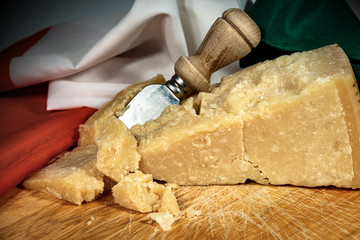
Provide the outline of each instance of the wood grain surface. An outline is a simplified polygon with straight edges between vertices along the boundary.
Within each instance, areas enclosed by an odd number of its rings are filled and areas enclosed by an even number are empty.
[[[189,218],[181,218],[172,225],[172,230],[166,232],[162,230],[156,222],[151,221],[148,215],[125,209],[114,203],[111,194],[106,195],[96,201],[77,206],[36,191],[14,188],[0,199],[0,239],[150,239],[360,239],[360,192],[356,190],[337,189],[332,187],[316,188],[307,188],[287,186],[264,186],[253,183],[230,186],[203,186],[181,187],[175,191],[181,210],[185,211],[191,208],[203,212],[200,216]]]

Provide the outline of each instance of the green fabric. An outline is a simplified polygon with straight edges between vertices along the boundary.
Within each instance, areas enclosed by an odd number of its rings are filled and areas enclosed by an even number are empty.
[[[254,5],[248,13],[260,28],[262,36],[261,48],[264,50],[264,46],[268,46],[288,52],[313,50],[317,48],[336,43],[346,52],[351,62],[358,81],[360,80],[360,22],[359,20],[348,5],[345,0],[257,0]],[[261,51],[255,51],[255,54],[261,54]]]

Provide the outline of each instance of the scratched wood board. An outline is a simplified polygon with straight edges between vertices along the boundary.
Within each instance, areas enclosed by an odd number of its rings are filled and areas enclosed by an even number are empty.
[[[175,191],[181,210],[185,211],[191,209],[202,213],[198,216],[181,218],[172,225],[172,231],[163,231],[156,222],[152,221],[148,215],[126,209],[114,203],[110,193],[95,201],[77,206],[36,191],[16,188],[0,198],[0,239],[151,239],[360,239],[360,192],[356,190],[337,189],[332,187],[316,188],[307,188],[287,186],[264,186],[253,183],[230,186],[203,186],[181,187]]]

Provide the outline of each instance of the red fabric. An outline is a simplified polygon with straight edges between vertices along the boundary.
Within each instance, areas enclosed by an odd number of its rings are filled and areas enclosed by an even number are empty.
[[[0,192],[0,196],[18,184],[27,176],[32,172],[40,168],[52,158],[75,144],[78,137],[78,126],[94,113],[96,109],[86,108],[82,108],[60,111],[48,112],[46,109],[47,89],[48,83],[41,84],[0,94]]]
[[[40,168],[55,156],[69,148],[76,143],[78,136],[78,126],[94,113],[96,109],[86,108],[81,108],[69,110],[50,112],[46,111],[46,105],[48,82],[30,87],[10,91],[0,94],[0,197],[22,181],[32,172]],[[10,77],[9,65],[13,57],[22,55],[48,32],[49,28],[37,33],[23,40],[16,43],[0,53],[0,92],[11,90],[16,88],[12,83]]]

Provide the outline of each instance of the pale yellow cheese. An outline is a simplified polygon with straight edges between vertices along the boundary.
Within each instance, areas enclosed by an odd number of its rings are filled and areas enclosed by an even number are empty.
[[[160,75],[147,82],[131,86],[123,91],[80,126],[79,147],[60,157],[52,164],[35,173],[24,182],[25,187],[42,191],[54,196],[77,204],[93,200],[106,189],[111,188],[114,184],[109,178],[119,183],[112,188],[115,201],[125,207],[143,212],[158,211],[150,215],[165,229],[169,229],[171,224],[179,217],[179,207],[170,186],[165,186],[154,182],[153,178],[185,185],[229,184],[242,183],[250,179],[262,184],[272,184],[277,185],[288,184],[313,187],[330,185],[347,188],[360,188],[360,102],[358,89],[350,63],[342,49],[335,44],[316,50],[294,54],[254,65],[224,78],[219,85],[213,86],[211,93],[201,93],[189,98],[177,106],[169,106],[158,119],[136,126],[129,130],[117,117],[133,96],[148,84],[164,82],[164,78]],[[144,173],[137,171],[139,166]]]
[[[143,156],[143,160],[140,162],[141,170],[145,172],[150,172],[155,179],[175,182],[182,185],[187,184],[196,185],[219,184],[233,184],[246,181],[249,177],[262,183],[267,183],[267,179],[264,178],[258,168],[254,167],[249,161],[244,161],[243,130],[243,122],[241,118],[231,115],[222,115],[200,116],[193,114],[183,115],[171,122],[172,124],[166,125],[159,131],[154,132],[146,138],[140,141],[139,153]],[[153,165],[156,161],[156,170],[154,165]]]
[[[176,217],[180,211],[177,202],[176,198],[171,191],[171,187],[162,185],[155,182],[150,174],[144,174],[139,171],[134,172],[124,177],[118,184],[113,187],[112,192],[114,199],[115,203],[127,208],[145,213],[154,211],[165,212],[169,213]]]
[[[95,144],[96,140],[102,135],[108,119],[114,116],[118,116],[125,107],[135,95],[139,92],[146,86],[150,84],[160,83],[164,83],[166,81],[162,75],[158,75],[153,78],[147,81],[131,85],[118,93],[111,101],[107,103],[100,109],[96,112],[83,124],[79,126],[79,135],[78,144],[79,146]]]
[[[113,116],[109,118],[102,135],[96,142],[98,147],[96,165],[97,168],[108,177],[118,182],[112,189],[112,193],[114,198],[114,202],[126,208],[142,212],[144,213],[157,211],[155,220],[159,223],[162,228],[167,230],[171,229],[171,225],[179,214],[180,210],[175,196],[171,191],[171,186],[165,186],[154,182],[150,174],[144,174],[137,170],[139,165],[140,157],[137,151],[137,141],[130,131],[120,120]],[[158,214],[162,215],[159,218]]]
[[[103,180],[104,176],[95,166],[97,149],[95,145],[91,145],[87,146],[74,148],[76,149],[63,155],[53,163],[34,173],[34,174],[24,181],[23,186],[29,189],[33,189],[44,192],[57,198],[66,200],[75,204],[79,205],[84,201],[89,202],[95,199],[98,195],[102,193],[104,189],[104,182]]]
[[[304,186],[322,186],[333,185],[339,187],[360,188],[360,128],[360,109],[358,89],[349,60],[341,48],[335,44],[312,51],[294,54],[251,66],[230,76],[224,77],[220,85],[208,93],[202,93],[189,99],[180,106],[170,106],[158,119],[132,129],[133,134],[139,139],[139,152],[141,156],[140,169],[153,175],[157,179],[183,184],[195,185],[240,183],[250,179],[260,183],[281,184],[290,184]]]
[[[160,207],[157,211],[161,213],[169,213],[173,215],[175,217],[177,217],[180,213],[179,204],[178,206],[177,200],[173,192],[172,193],[172,189],[171,185],[166,185],[161,193],[161,198]]]
[[[314,83],[312,86],[303,90],[300,97],[296,97],[287,101],[275,102],[265,108],[270,112],[263,115],[257,115],[247,120],[244,130],[244,144],[247,150],[246,155],[254,164],[259,166],[264,175],[268,178],[271,184],[291,184],[311,187],[333,185],[339,187],[350,187],[354,176],[352,150],[342,107],[334,84]]]
[[[89,118],[84,124],[79,127],[79,134],[78,147],[65,155],[61,154],[54,159],[50,161],[52,164],[38,171],[28,178],[23,184],[25,188],[34,189],[47,193],[55,197],[69,201],[76,204],[80,204],[84,201],[89,201],[94,200],[96,196],[104,191],[110,191],[115,182],[99,171],[96,165],[113,179],[120,180],[122,175],[135,170],[138,166],[139,157],[136,154],[136,142],[132,136],[128,134],[128,130],[118,121],[119,128],[112,134],[109,129],[103,135],[109,119],[114,118],[139,91],[144,87],[153,83],[162,83],[165,81],[161,74],[148,81],[131,85],[117,94],[112,101],[106,104]],[[104,164],[104,160],[111,151],[111,149],[116,150],[126,150],[131,151],[126,147],[121,149],[121,143],[126,145],[130,142],[134,146],[132,149],[132,155],[126,158],[119,164],[119,169],[115,169],[116,166],[110,167],[120,161],[117,155],[114,161]],[[119,143],[110,140],[122,135],[129,138],[122,138]],[[99,161],[97,161],[97,152],[96,141],[101,148]],[[101,136],[108,139],[110,143],[103,143],[98,141]],[[112,148],[104,149],[104,145],[108,145],[112,144]],[[120,155],[124,157],[125,151],[121,151]],[[114,127],[114,121],[108,127]],[[130,158],[134,155],[134,159]]]
[[[171,226],[177,219],[177,218],[173,216],[173,215],[168,212],[155,212],[149,214],[150,218],[154,220],[159,224],[163,231],[168,231],[172,229]]]
[[[139,167],[140,156],[137,151],[137,142],[134,136],[131,134],[129,129],[120,120],[113,116],[109,118],[105,127],[104,131],[102,135],[96,142],[98,149],[97,154],[96,167],[104,174],[108,177],[117,182],[121,181],[123,177],[130,172],[134,172]]]

